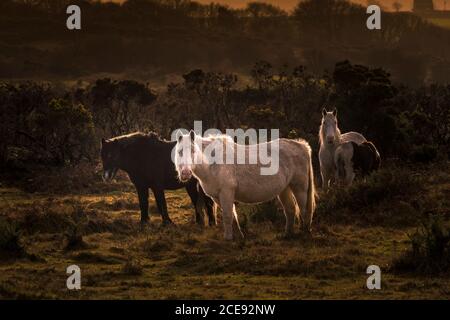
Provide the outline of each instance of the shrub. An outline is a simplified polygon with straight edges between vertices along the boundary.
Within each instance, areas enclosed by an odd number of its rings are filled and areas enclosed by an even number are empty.
[[[437,158],[438,154],[438,147],[435,145],[416,145],[411,148],[410,157],[411,160],[416,162],[429,163]]]
[[[419,191],[421,187],[420,178],[407,169],[394,167],[392,168],[384,168],[372,174],[365,179],[357,180],[349,188],[340,188],[332,190],[326,197],[322,197],[322,201],[319,202],[319,211],[328,211],[345,208],[356,210],[360,210],[364,208],[380,202],[387,199],[391,199],[398,196],[406,196]]]
[[[450,270],[450,228],[443,225],[442,218],[437,215],[429,215],[422,223],[422,224],[414,234],[409,236],[409,240],[411,247],[401,256],[393,261],[392,270],[398,272],[405,272],[410,271],[425,274],[433,274],[448,273]]]
[[[54,99],[48,104],[48,108],[44,111],[36,113],[32,118],[33,136],[44,142],[43,147],[46,151],[49,157],[57,164],[64,164],[67,162],[79,162],[82,158],[91,160],[93,153],[94,125],[91,113],[82,105],[74,105],[62,99]]]

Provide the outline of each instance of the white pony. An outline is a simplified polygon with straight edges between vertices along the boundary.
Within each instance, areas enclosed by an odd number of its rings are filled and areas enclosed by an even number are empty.
[[[281,139],[251,146],[237,145],[229,136],[221,135],[204,138],[192,132],[185,135],[179,133],[177,137],[177,144],[175,148],[175,166],[181,181],[188,181],[193,175],[197,178],[206,194],[212,198],[221,208],[223,213],[224,235],[226,240],[233,240],[233,223],[235,223],[241,235],[240,229],[235,209],[234,202],[253,203],[259,203],[271,200],[278,197],[284,209],[286,221],[285,233],[289,234],[293,233],[294,218],[297,212],[296,203],[300,210],[302,223],[305,230],[310,233],[313,215],[315,208],[315,189],[310,147],[305,140],[297,140]],[[272,175],[261,175],[261,169],[265,166],[258,158],[254,165],[248,158],[253,156],[256,149],[262,146],[268,149],[273,157],[276,152],[279,157],[279,166],[277,172]],[[211,156],[204,151],[210,149],[214,143],[215,153],[220,152],[223,157],[230,154],[236,156],[237,148],[245,148],[245,162],[212,163]]]
[[[342,135],[338,127],[337,112],[335,108],[331,113],[324,109],[322,111],[322,119],[319,134],[320,147],[319,154],[320,168],[322,180],[322,188],[326,191],[331,183],[333,183],[335,179],[335,152],[337,147],[341,144],[347,142],[355,142],[357,145],[367,141],[365,137],[361,134],[356,132],[349,132]]]

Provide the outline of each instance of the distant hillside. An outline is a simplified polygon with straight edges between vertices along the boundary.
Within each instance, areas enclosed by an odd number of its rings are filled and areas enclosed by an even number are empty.
[[[267,60],[276,67],[304,65],[312,72],[319,73],[331,68],[338,61],[348,59],[354,62],[376,67],[383,67],[391,72],[394,80],[414,85],[426,82],[450,82],[450,31],[434,26],[409,13],[385,13],[383,17],[383,29],[379,31],[367,31],[365,8],[341,1],[308,0],[301,2],[291,15],[275,7],[264,3],[249,5],[243,10],[231,9],[218,4],[204,5],[187,1],[180,2],[133,0],[125,1],[122,5],[78,0],[69,3],[78,3],[82,9],[82,31],[70,31],[66,29],[65,0],[45,2],[3,0],[0,4],[0,79],[59,79],[64,80],[91,79],[101,75],[131,78],[162,83],[170,82],[173,74],[181,74],[196,68],[248,74],[252,65],[258,60]]]

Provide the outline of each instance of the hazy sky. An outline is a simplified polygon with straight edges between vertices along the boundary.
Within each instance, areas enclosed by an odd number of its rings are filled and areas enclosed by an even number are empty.
[[[394,2],[398,2],[402,4],[402,10],[411,10],[412,6],[413,0],[378,0],[372,1],[368,1],[372,2],[380,3],[387,10],[392,10]],[[213,2],[227,4],[233,7],[245,7],[247,3],[255,0],[195,0],[201,3],[208,3]],[[286,10],[290,10],[295,7],[299,0],[256,0],[261,1],[274,4]],[[447,10],[450,10],[450,0],[433,0],[437,9],[443,9],[445,1],[447,1]],[[368,0],[356,0],[352,0],[353,2],[365,5],[367,6]],[[123,0],[111,0],[117,2],[123,2]],[[109,0],[101,0],[104,2],[111,1]]]

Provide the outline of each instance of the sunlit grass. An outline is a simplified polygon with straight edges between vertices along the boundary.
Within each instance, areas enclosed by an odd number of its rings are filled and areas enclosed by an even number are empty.
[[[319,210],[313,224],[313,238],[302,237],[298,229],[295,237],[288,239],[283,237],[283,217],[280,211],[280,220],[248,218],[246,222],[246,241],[224,242],[221,226],[200,228],[194,224],[193,209],[184,190],[167,193],[169,212],[177,226],[163,228],[151,197],[151,225],[143,232],[139,228],[139,212],[135,195],[131,192],[107,192],[101,195],[84,193],[78,196],[68,195],[52,196],[41,194],[32,195],[14,190],[0,190],[11,201],[9,206],[2,206],[1,215],[12,217],[22,231],[18,240],[30,255],[3,260],[0,264],[0,298],[38,298],[91,299],[96,298],[143,299],[185,298],[224,299],[238,298],[245,299],[375,299],[431,298],[444,299],[449,297],[450,280],[447,276],[423,277],[414,273],[396,274],[389,272],[393,261],[409,248],[408,234],[415,232],[416,225],[385,222],[378,219],[367,219],[364,215],[373,215],[393,221],[404,221],[398,217],[390,217],[389,214],[408,215],[408,210],[391,208],[407,201],[411,203],[421,197],[422,203],[446,203],[449,172],[440,165],[437,172],[428,173],[421,194],[397,193],[394,200],[389,199],[379,204],[369,203],[349,219],[344,217],[347,211],[333,202]],[[378,264],[382,271],[382,291],[370,291],[365,287],[367,265]],[[82,271],[82,290],[75,292],[66,289],[66,267],[72,264],[78,264]],[[77,222],[82,224],[82,239],[75,232],[73,238],[84,244],[67,250],[67,234],[64,226],[78,216],[87,216]],[[241,216],[249,213],[247,206],[238,206]],[[331,201],[322,193],[320,203]],[[371,180],[354,188],[361,188],[371,184]],[[323,209],[335,210],[327,216]],[[23,220],[30,215],[34,215],[34,220]],[[439,213],[444,209],[429,207]],[[388,210],[381,214],[375,210]],[[265,214],[257,211],[253,214]]]

